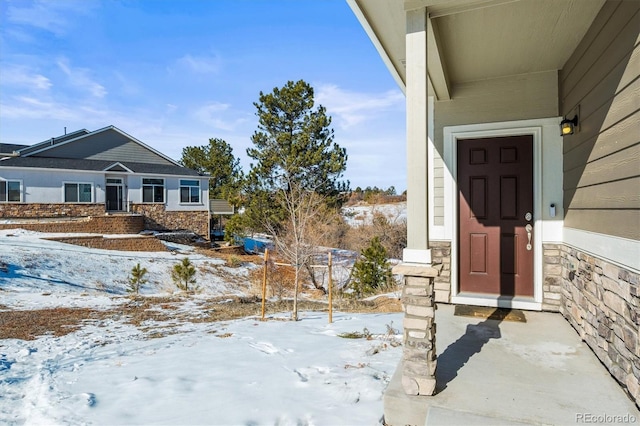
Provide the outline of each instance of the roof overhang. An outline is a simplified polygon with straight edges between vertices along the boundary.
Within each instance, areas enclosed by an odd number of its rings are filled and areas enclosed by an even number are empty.
[[[411,0],[399,1],[377,0],[346,0],[372,41],[383,61],[404,93],[406,80],[405,62],[406,12],[424,7],[429,18],[427,28],[427,53],[429,86],[430,94],[440,100],[451,99],[454,95],[453,89],[456,84],[487,80],[509,76],[560,70],[576,48],[606,0]]]

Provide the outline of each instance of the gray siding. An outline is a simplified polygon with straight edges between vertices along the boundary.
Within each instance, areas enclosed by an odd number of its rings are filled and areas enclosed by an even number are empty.
[[[605,5],[580,44],[560,72],[561,115],[573,117],[575,110],[579,111],[580,123],[578,131],[573,135],[564,137],[563,153],[565,226],[578,229],[638,240],[640,239],[640,145],[640,1],[609,1]]]
[[[117,131],[111,129],[88,136],[77,141],[67,143],[47,150],[39,154],[34,154],[38,156],[61,158],[85,159],[130,162],[149,163],[154,164],[175,165],[154,152],[131,140]]]

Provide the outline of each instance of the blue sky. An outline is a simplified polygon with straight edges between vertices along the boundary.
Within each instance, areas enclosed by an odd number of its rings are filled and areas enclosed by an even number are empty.
[[[291,80],[303,79],[314,87],[316,103],[324,105],[331,116],[336,142],[347,149],[349,157],[345,178],[352,186],[394,187],[400,192],[406,188],[405,99],[345,0],[159,0],[145,1],[123,0],[40,0],[32,1],[0,0],[0,142],[30,145],[78,129],[96,130],[111,124],[178,161],[183,147],[206,145],[210,137],[227,140],[246,172],[250,163],[245,151],[251,144],[250,137],[257,128],[254,102],[258,101],[260,91],[269,92]]]

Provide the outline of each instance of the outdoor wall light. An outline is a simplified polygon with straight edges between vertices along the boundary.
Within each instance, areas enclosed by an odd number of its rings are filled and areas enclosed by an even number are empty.
[[[578,116],[576,115],[571,119],[567,119],[566,117],[562,120],[560,124],[561,132],[561,136],[571,135],[574,134],[576,126],[578,125]]]

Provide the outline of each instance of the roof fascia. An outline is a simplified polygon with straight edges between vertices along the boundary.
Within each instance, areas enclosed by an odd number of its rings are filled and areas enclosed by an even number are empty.
[[[388,70],[404,94],[406,95],[406,85],[397,69],[395,67],[391,59],[389,54],[382,44],[380,39],[368,20],[364,12],[360,6],[357,0],[346,0],[349,6],[375,47]]]
[[[50,139],[36,144],[35,145],[31,145],[19,150],[20,156],[29,156],[32,154],[41,152],[46,150],[54,146],[60,146],[72,141],[76,140],[91,133],[91,132],[85,133],[79,136],[57,144],[52,144],[52,140],[55,140],[55,138]],[[85,128],[71,133],[63,136],[73,135],[71,134],[75,133],[88,132]],[[29,151],[25,153],[22,151]]]

